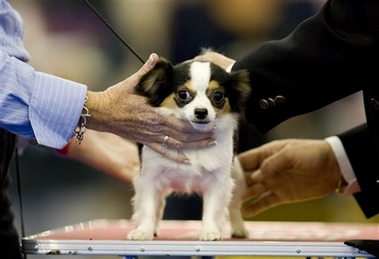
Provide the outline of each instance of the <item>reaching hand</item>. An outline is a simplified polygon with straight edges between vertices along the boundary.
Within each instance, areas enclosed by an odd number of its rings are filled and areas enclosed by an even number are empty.
[[[194,129],[189,122],[185,122],[172,116],[165,116],[159,113],[158,109],[147,104],[146,98],[139,95],[134,91],[134,87],[138,84],[140,78],[154,67],[158,60],[157,54],[152,54],[147,62],[134,75],[100,93],[88,92],[88,97],[87,106],[91,114],[87,123],[88,127],[100,131],[107,131],[148,146],[158,152],[173,160],[183,163],[189,163],[188,159],[182,154],[178,150],[186,148],[203,148],[215,145],[216,143],[212,136],[214,132],[200,132]],[[168,141],[164,143],[165,136],[169,136]]]
[[[92,130],[87,130],[85,137],[79,146],[76,144],[73,138],[68,145],[66,152],[67,157],[81,162],[100,170],[124,181],[131,184],[134,176],[138,174],[140,167],[140,162],[138,148],[136,144],[111,133],[99,132]]]
[[[229,66],[235,63],[235,60],[229,58],[219,53],[211,51],[208,51],[203,54],[195,57],[194,59],[196,60],[209,61],[216,64],[226,70]]]
[[[244,198],[249,199],[243,209],[244,216],[251,217],[267,209],[280,204],[306,200],[321,197],[333,193],[338,185],[341,178],[341,173],[335,156],[331,148],[327,142],[323,140],[313,140],[288,139],[284,140],[273,141],[260,147],[241,153],[239,157],[242,166],[245,172],[246,180],[248,187]]]

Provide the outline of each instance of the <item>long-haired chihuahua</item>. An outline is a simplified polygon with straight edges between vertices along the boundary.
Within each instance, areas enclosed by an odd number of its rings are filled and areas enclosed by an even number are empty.
[[[244,112],[244,105],[251,91],[247,71],[228,72],[211,62],[193,60],[174,65],[164,58],[160,58],[158,64],[142,78],[136,87],[136,91],[147,98],[149,104],[160,109],[163,114],[172,115],[189,122],[196,130],[205,131],[216,128],[214,135],[217,144],[211,148],[180,150],[190,161],[190,165],[177,163],[165,157],[146,146],[143,146],[141,156],[141,170],[139,174],[134,180],[135,195],[133,199],[134,212],[132,218],[137,227],[127,234],[128,240],[151,240],[158,235],[159,223],[162,218],[166,202],[166,196],[173,192],[190,194],[195,192],[202,196],[203,202],[202,227],[199,239],[206,241],[221,240],[223,236],[223,228],[228,219],[231,224],[232,237],[246,238],[248,234],[240,210],[242,200],[241,195],[245,185],[242,169],[235,155],[235,136],[238,125],[239,116]]]

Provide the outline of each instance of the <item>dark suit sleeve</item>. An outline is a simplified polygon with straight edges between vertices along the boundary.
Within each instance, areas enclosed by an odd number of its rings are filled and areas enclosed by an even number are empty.
[[[289,36],[281,40],[266,43],[254,51],[237,60],[232,69],[236,70],[245,69],[249,71],[252,89],[252,93],[246,107],[246,118],[249,123],[254,125],[261,133],[265,133],[286,119],[316,110],[333,102],[371,86],[373,81],[377,81],[375,67],[370,64],[376,64],[379,58],[378,35],[378,24],[379,2],[366,0],[333,0],[327,2],[317,14],[301,23]]]
[[[256,131],[264,134],[282,122],[292,117],[313,111],[359,91],[367,92],[378,87],[378,73],[376,65],[379,59],[379,1],[367,0],[328,0],[323,7],[317,14],[301,23],[289,36],[281,40],[265,43],[261,47],[237,60],[232,70],[248,69],[252,89],[252,93],[246,106],[246,119],[249,124],[255,127]],[[377,182],[379,167],[378,162],[379,158],[374,146],[374,139],[367,134],[367,125],[362,128],[355,129],[341,136],[362,190],[355,197],[367,217],[378,213],[378,202],[369,204],[369,200],[379,198]],[[379,129],[373,130],[379,132]]]
[[[361,192],[354,195],[363,212],[367,218],[371,217],[379,213],[379,202],[372,202],[379,197],[379,186],[376,182],[379,177],[379,162],[378,160],[374,142],[373,142],[366,124],[364,124],[359,126],[341,134],[338,136],[341,140],[354,171],[361,189]]]

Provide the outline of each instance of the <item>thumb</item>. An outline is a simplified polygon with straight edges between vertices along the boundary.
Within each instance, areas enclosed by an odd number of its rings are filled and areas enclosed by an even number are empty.
[[[149,58],[140,69],[137,73],[140,77],[141,76],[145,74],[151,70],[157,63],[159,59],[158,55],[156,53],[152,53],[149,57]]]
[[[135,85],[139,82],[142,77],[143,76],[155,67],[156,63],[157,64],[159,60],[158,54],[152,53],[149,58],[143,65],[140,69],[131,76],[127,78],[123,81],[118,84],[108,88],[109,89],[119,89],[125,90],[125,88],[121,86],[127,86],[126,88],[128,92],[133,92],[134,90]]]

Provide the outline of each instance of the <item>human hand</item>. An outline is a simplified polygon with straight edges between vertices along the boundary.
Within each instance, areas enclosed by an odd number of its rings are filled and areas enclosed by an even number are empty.
[[[211,51],[207,51],[202,54],[195,57],[194,60],[209,61],[221,67],[226,70],[228,67],[235,63],[235,60],[229,58],[219,53]]]
[[[284,139],[271,142],[240,154],[239,159],[244,170],[248,187],[243,198],[250,200],[245,203],[243,210],[243,214],[247,217],[251,217],[267,209],[281,204],[307,200],[321,197],[333,193],[337,187],[341,178],[341,174],[339,166],[333,151],[327,142],[323,140]]]
[[[212,137],[214,131],[204,132],[200,132],[194,129],[189,122],[183,121],[172,116],[166,116],[159,113],[158,108],[152,107],[146,102],[146,98],[136,93],[134,89],[139,82],[140,78],[154,67],[158,60],[157,54],[152,54],[147,62],[143,65],[139,71],[123,81],[107,89],[103,92],[88,92],[87,106],[91,114],[87,121],[87,127],[100,131],[107,131],[148,146],[159,153],[171,159],[181,163],[190,163],[187,158],[177,150],[192,148],[203,148],[216,145],[216,141]],[[162,145],[165,136],[169,136],[168,143],[168,148]]]
[[[71,139],[65,151],[65,156],[74,160],[79,161],[102,171],[128,183],[132,183],[134,176],[138,174],[140,167],[140,162],[138,148],[136,144],[130,141],[111,133],[94,131],[94,130],[87,129],[85,137],[79,146],[75,142],[75,138]]]

